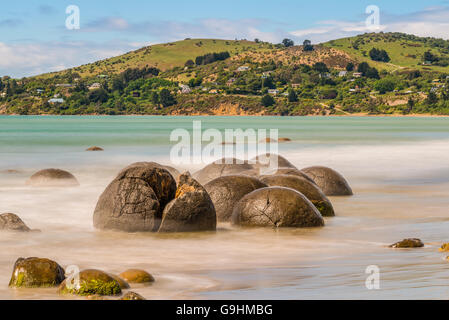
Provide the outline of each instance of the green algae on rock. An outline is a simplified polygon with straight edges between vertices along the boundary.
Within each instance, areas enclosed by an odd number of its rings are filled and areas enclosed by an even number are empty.
[[[23,288],[55,287],[59,285],[65,279],[65,271],[59,264],[54,261],[43,258],[32,257],[28,258],[19,258],[15,263],[12,276],[9,285],[10,287]]]
[[[67,284],[66,280],[62,282],[57,291],[61,294],[71,294],[85,296],[99,295],[102,296],[112,296],[121,294],[122,291],[119,282],[110,275],[102,271],[93,269],[89,269],[79,272],[79,284],[73,283]]]
[[[389,246],[392,248],[415,248],[424,247],[424,246],[423,242],[419,239],[415,238],[408,238],[410,239],[405,239]]]

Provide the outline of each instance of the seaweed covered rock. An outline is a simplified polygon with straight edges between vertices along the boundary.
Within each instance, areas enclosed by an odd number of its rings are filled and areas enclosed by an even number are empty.
[[[424,246],[423,242],[419,239],[415,238],[408,238],[410,239],[405,239],[389,246],[392,248],[417,248],[422,247]]]
[[[348,196],[353,195],[352,190],[348,183],[342,175],[334,170],[330,168],[321,166],[315,166],[300,170],[310,177],[323,192],[328,196]]]
[[[20,217],[15,214],[11,213],[3,213],[5,214],[0,214],[0,230],[13,231],[24,232],[28,232],[32,230],[24,223]]]
[[[111,277],[119,283],[121,289],[129,289],[130,287],[127,281],[121,277],[113,274],[109,274]]]
[[[120,274],[120,277],[124,279],[129,283],[149,284],[155,281],[154,277],[149,273],[143,270],[137,269],[129,269]]]
[[[71,281],[71,283],[67,283],[67,280],[64,280],[58,288],[58,292],[61,294],[69,294],[85,296],[99,295],[100,296],[112,296],[121,294],[121,287],[118,281],[114,279],[111,275],[105,272],[99,270],[91,269],[80,271],[79,276],[79,283],[77,286],[76,281]]]
[[[211,198],[215,208],[218,222],[229,222],[231,218],[234,206],[239,200],[247,194],[255,190],[266,187],[268,186],[256,178],[243,175],[233,175],[229,176],[220,177],[209,182],[204,187]]]
[[[137,301],[138,300],[147,300],[144,297],[137,293],[130,291],[126,293],[120,300],[129,300],[127,301],[133,300]]]
[[[26,288],[55,287],[62,283],[65,278],[65,271],[59,264],[54,261],[43,258],[32,257],[28,258],[20,258],[15,262],[11,279],[9,283],[9,287]]]
[[[69,187],[80,186],[78,181],[73,174],[64,170],[50,168],[52,169],[47,169],[41,170],[32,175],[27,181],[26,184],[35,187]]]
[[[241,160],[233,158],[223,158],[212,163],[208,165],[202,169],[196,172],[193,176],[197,181],[203,185],[221,176],[234,175],[240,174],[240,173],[254,169],[254,167],[246,161]]]
[[[308,199],[311,201],[321,214],[321,215],[326,217],[335,216],[335,212],[331,203],[321,190],[313,183],[303,178],[298,176],[288,175],[277,175],[271,176],[261,176],[261,181],[269,186],[279,186],[284,187],[291,188],[301,193]]]
[[[202,185],[192,178],[188,172],[180,176],[176,193],[176,197],[165,207],[159,232],[185,232],[208,231],[212,231],[216,230],[216,212],[212,201],[209,195]]]
[[[276,227],[276,228],[285,227],[315,227],[324,226],[324,221],[320,213],[316,208],[305,196],[293,189],[282,187],[269,187],[256,190],[243,197],[235,206],[231,220],[234,225],[245,226]]]
[[[94,226],[99,229],[108,230],[117,230],[129,232],[134,232],[157,231],[160,225],[164,208],[175,196],[176,190],[176,182],[168,171],[159,165],[154,163],[136,163],[122,170],[114,180],[108,186],[99,199],[93,216]]]
[[[259,155],[251,160],[250,163],[254,163],[254,167],[258,168],[263,171],[261,174],[265,174],[267,170],[271,170],[279,168],[292,168],[296,169],[296,167],[284,157],[280,155],[276,154],[266,153],[267,154],[263,154]]]

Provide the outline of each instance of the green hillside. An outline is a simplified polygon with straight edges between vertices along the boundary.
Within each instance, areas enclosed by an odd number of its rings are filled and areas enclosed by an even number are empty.
[[[423,64],[423,57],[425,52],[429,51],[433,54],[445,60],[449,59],[449,42],[441,39],[417,37],[417,36],[400,33],[370,33],[357,36],[330,41],[322,45],[344,51],[360,62],[367,62],[380,69],[385,69],[389,71],[405,69],[431,70],[441,72],[449,72],[449,64],[443,63],[443,66],[435,65],[429,66]],[[372,48],[382,49],[386,51],[391,59],[390,63],[375,62],[370,58],[369,53]]]

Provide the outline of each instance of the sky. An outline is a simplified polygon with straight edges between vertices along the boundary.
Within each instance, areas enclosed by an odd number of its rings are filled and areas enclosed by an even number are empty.
[[[229,0],[225,1],[203,0],[157,0],[130,0],[126,1],[104,0],[51,0],[17,0],[3,1],[0,11],[0,76],[8,75],[16,78],[61,70],[121,54],[144,46],[189,38],[246,39],[252,40],[256,38],[277,44],[287,37],[299,44],[307,38],[316,43],[373,31],[398,32],[449,39],[449,0],[370,0],[347,0],[343,1],[329,0],[269,0]],[[79,29],[67,28],[66,21],[74,11],[66,12],[68,6],[77,6],[79,10]],[[367,7],[373,5],[379,8],[379,23],[374,30],[365,22],[372,14],[366,12]],[[69,19],[70,25],[77,20]]]

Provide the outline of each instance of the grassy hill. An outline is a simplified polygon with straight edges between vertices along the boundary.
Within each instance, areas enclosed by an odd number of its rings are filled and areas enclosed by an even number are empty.
[[[430,51],[435,55],[449,59],[449,42],[442,40],[431,38],[425,38],[399,33],[368,33],[358,36],[333,40],[323,44],[324,46],[344,51],[359,62],[367,62],[380,69],[384,69],[391,71],[406,69],[413,69],[442,72],[449,72],[449,67],[437,66],[427,66],[423,65],[423,56],[426,51]],[[373,48],[382,49],[386,51],[391,59],[390,63],[385,63],[372,61],[369,55],[369,51]]]

